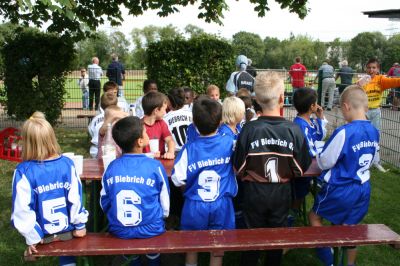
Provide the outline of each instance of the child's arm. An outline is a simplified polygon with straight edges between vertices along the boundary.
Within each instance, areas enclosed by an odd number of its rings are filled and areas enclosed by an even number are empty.
[[[380,83],[381,89],[384,90],[392,88],[400,87],[400,78],[395,78],[391,77],[381,76]]]
[[[248,153],[248,148],[247,137],[248,133],[244,127],[239,135],[236,144],[234,154],[233,152],[232,163],[235,171],[239,177],[244,167],[246,161],[246,157]]]
[[[110,123],[112,124],[117,121],[127,116],[128,116],[128,114],[122,111],[111,111],[106,109],[105,111],[104,122],[102,126],[99,131],[100,136],[104,136],[106,133],[107,129],[107,125]]]
[[[169,186],[168,177],[164,168],[161,164],[160,165],[157,169],[161,181],[160,198],[160,203],[162,207],[163,211],[163,217],[165,218],[169,216],[170,206],[170,191]]]
[[[173,136],[169,136],[165,138],[165,141],[167,145],[168,150],[162,157],[162,158],[167,159],[174,159],[175,157],[175,143],[172,137]]]
[[[14,172],[13,183],[12,204],[13,202],[12,210],[11,221],[14,227],[25,237],[26,243],[28,246],[37,245],[35,244],[40,243],[44,236],[43,230],[40,226],[36,221],[36,213],[33,208],[36,204],[34,201],[33,193],[34,193],[30,183],[27,177],[17,169]],[[35,251],[34,246],[31,250]]]
[[[321,153],[317,155],[317,161],[318,165],[321,170],[326,170],[332,168],[336,163],[340,157],[342,153],[342,148],[344,145],[346,138],[344,129],[338,129],[340,130],[335,130],[335,131],[331,137],[325,145]]]
[[[67,199],[67,207],[69,211],[69,216],[70,214],[69,220],[76,230],[81,230],[85,228],[85,224],[88,220],[88,215],[89,215],[88,211],[84,207],[82,201],[82,185],[80,179],[76,173],[75,167],[71,166],[71,173],[70,188],[68,192]]]
[[[172,172],[171,179],[173,181],[174,185],[178,187],[186,185],[188,167],[188,163],[187,152],[185,145],[179,153],[175,161],[174,167]]]

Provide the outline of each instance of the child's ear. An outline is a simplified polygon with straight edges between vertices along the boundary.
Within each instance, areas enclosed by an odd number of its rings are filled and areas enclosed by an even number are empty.
[[[281,108],[283,107],[284,103],[284,97],[285,99],[284,94],[280,94],[279,99],[279,104]]]
[[[141,137],[140,136],[137,140],[136,145],[137,143],[137,146],[142,148],[143,146],[144,148],[144,139]]]

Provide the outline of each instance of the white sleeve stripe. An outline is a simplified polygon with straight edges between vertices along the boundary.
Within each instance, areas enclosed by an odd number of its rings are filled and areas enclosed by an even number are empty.
[[[329,144],[317,157],[317,162],[320,169],[323,170],[329,169],[333,167],[336,163],[341,153],[346,138],[345,129],[342,129],[341,131],[337,133]]]
[[[15,227],[25,238],[28,245],[39,243],[41,239],[41,232],[37,232],[35,226],[37,225],[36,220],[36,212],[29,207],[31,200],[31,195],[32,191],[28,180],[26,176],[24,174],[21,178],[16,185],[15,197],[14,206],[12,217],[13,223]]]
[[[174,172],[172,176],[171,175],[171,179],[175,185],[179,187],[184,185],[186,184],[187,176],[188,160],[187,155],[187,151],[188,150],[184,149],[181,156],[179,161],[174,165]]]
[[[167,185],[168,179],[166,179],[162,172],[160,167],[158,167],[159,173],[163,181],[163,184],[161,190],[160,197],[160,201],[163,211],[163,215],[164,217],[168,217],[169,216],[170,206],[170,198],[168,190]]]
[[[68,193],[68,200],[71,204],[70,211],[70,220],[71,224],[77,224],[86,223],[88,219],[88,212],[83,208],[82,207],[81,196],[79,192],[81,184],[79,179],[77,175],[76,176],[76,171],[74,166],[71,166],[71,187]]]

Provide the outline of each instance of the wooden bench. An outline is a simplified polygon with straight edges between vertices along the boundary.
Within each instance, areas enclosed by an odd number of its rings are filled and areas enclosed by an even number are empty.
[[[400,236],[385,225],[379,224],[369,225],[310,227],[275,228],[259,229],[221,230],[197,231],[169,231],[159,236],[147,239],[138,239],[124,240],[116,238],[106,233],[90,233],[85,237],[62,242],[54,242],[49,244],[36,246],[38,251],[34,256],[38,257],[45,256],[84,256],[107,255],[165,253],[204,252],[211,252],[213,256],[222,256],[225,251],[267,250],[276,249],[291,249],[298,248],[335,247],[335,253],[338,254],[338,247],[388,244],[400,249]],[[334,265],[338,264],[337,258]]]
[[[88,120],[88,124],[90,124],[90,123],[95,116],[95,114],[78,114],[77,117],[78,119],[83,118],[87,118]]]

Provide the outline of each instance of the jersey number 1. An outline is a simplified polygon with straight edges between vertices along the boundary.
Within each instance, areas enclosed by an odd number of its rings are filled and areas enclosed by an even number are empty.
[[[183,146],[186,142],[186,138],[188,125],[182,125],[178,127],[174,127],[172,130],[172,132],[176,141],[179,146]]]

